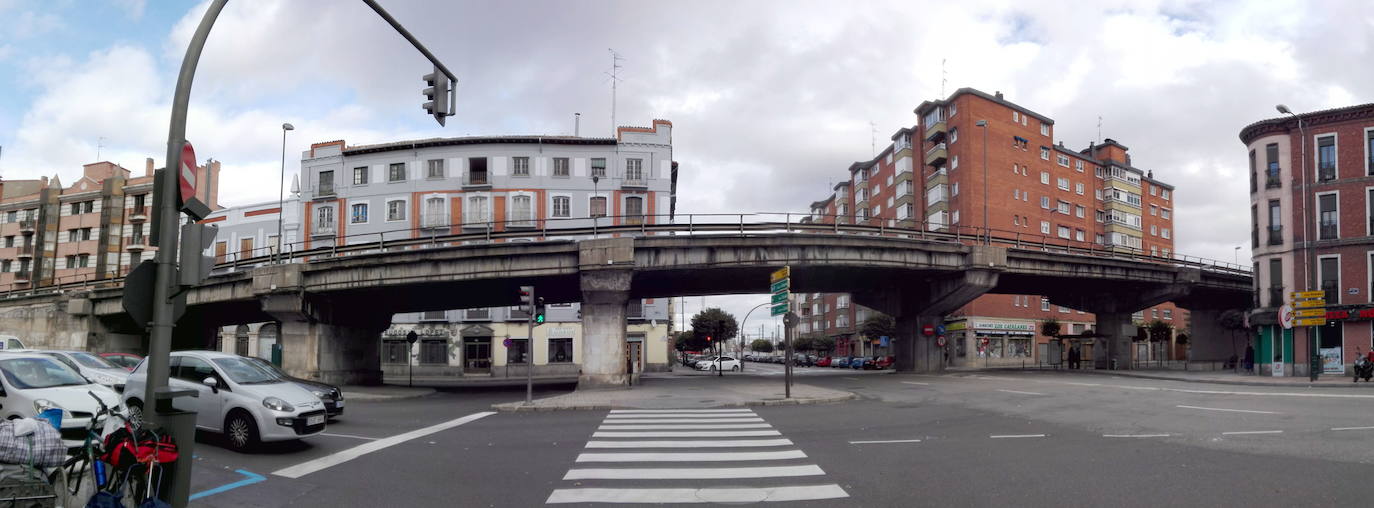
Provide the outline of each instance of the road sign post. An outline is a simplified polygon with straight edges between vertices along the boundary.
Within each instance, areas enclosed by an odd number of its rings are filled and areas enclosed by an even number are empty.
[[[408,372],[408,387],[413,387],[413,368],[414,364],[413,353],[413,347],[418,338],[417,334],[413,329],[406,334],[406,338],[408,345],[408,349],[407,362],[409,367]]]

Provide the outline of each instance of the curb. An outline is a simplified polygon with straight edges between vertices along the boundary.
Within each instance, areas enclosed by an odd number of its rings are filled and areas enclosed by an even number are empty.
[[[401,395],[385,395],[363,392],[353,392],[343,391],[344,400],[375,401],[386,400],[396,400],[418,398],[430,395],[437,391],[432,388],[420,390],[414,393],[410,393]]]
[[[1184,382],[1193,382],[1224,385],[1243,386],[1275,387],[1282,388],[1359,388],[1370,384],[1363,385],[1356,383],[1343,384],[1337,383],[1269,383],[1262,382],[1216,379],[1198,379],[1182,378],[1159,375],[1141,374],[1128,371],[1094,371],[1083,371],[1083,374],[1094,375],[1104,375]]]
[[[798,399],[769,399],[727,403],[709,406],[708,408],[726,408],[764,406],[806,405],[833,403],[858,399],[857,394],[848,393],[842,396],[828,397],[818,397]],[[521,402],[492,404],[491,409],[500,412],[535,412],[558,411],[591,410],[631,409],[646,409],[637,407],[609,404],[546,406],[526,406]],[[647,408],[651,409],[673,409],[671,408]]]

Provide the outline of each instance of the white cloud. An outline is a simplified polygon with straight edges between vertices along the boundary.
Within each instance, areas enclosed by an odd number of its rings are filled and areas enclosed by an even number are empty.
[[[116,0],[116,5],[125,11],[128,18],[133,21],[138,21],[142,19],[146,6],[146,0]]]

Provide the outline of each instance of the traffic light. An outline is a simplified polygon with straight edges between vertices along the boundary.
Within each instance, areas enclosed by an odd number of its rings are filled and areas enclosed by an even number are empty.
[[[708,343],[708,344],[712,342],[713,338],[709,334],[706,338],[706,340]]]
[[[181,286],[195,286],[205,279],[215,264],[213,256],[206,256],[202,253],[212,245],[217,233],[218,227],[191,222],[181,226],[180,246],[178,252],[179,270],[177,274],[177,283]]]
[[[519,289],[520,303],[521,307],[527,310],[531,309],[534,295],[534,286],[520,286]]]
[[[449,80],[436,66],[434,71],[422,77],[428,86],[422,91],[428,101],[423,104],[423,108],[436,119],[441,126],[445,126],[445,117],[449,115]]]
[[[546,319],[545,312],[544,297],[539,297],[536,301],[534,316],[534,324],[544,324]]]

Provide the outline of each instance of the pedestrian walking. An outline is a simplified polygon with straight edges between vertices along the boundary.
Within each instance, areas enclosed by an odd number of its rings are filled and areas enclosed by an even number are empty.
[[[1068,355],[1068,363],[1069,369],[1074,370],[1079,369],[1081,358],[1081,354],[1076,344],[1070,348]]]
[[[1249,373],[1253,373],[1255,357],[1255,353],[1254,349],[1252,345],[1247,345],[1244,358],[1245,366],[1245,370]]]

